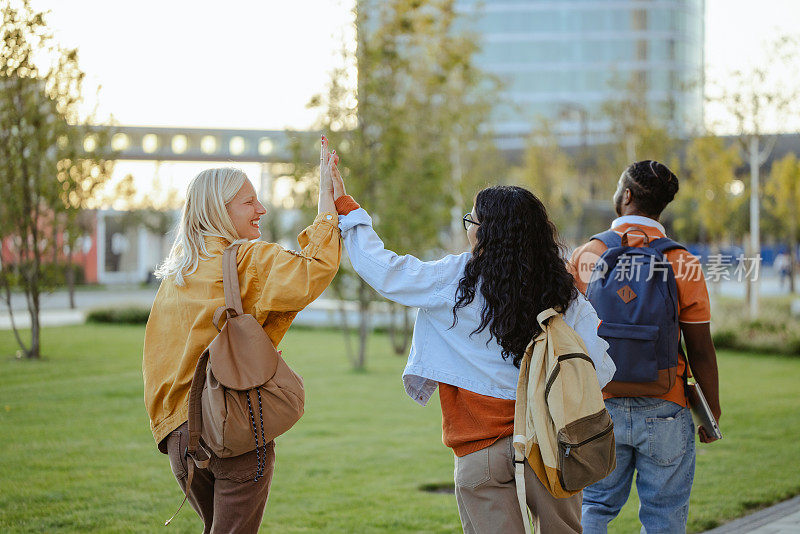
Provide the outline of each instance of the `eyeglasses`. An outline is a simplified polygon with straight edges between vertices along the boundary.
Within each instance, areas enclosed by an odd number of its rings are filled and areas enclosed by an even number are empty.
[[[466,213],[462,219],[463,224],[465,231],[468,231],[471,225],[481,226],[479,225],[481,224],[471,219],[471,213]]]

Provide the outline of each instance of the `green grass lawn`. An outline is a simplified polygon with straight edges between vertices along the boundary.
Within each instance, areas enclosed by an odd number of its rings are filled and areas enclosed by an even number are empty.
[[[85,326],[45,329],[43,341],[47,357],[42,361],[13,360],[15,349],[11,333],[0,331],[0,532],[157,532],[183,498],[166,460],[154,447],[142,401],[141,356],[143,328],[132,326]],[[307,390],[306,414],[294,429],[279,439],[277,465],[262,532],[460,532],[454,496],[420,491],[421,485],[452,482],[452,453],[441,444],[441,418],[436,397],[423,409],[406,397],[399,378],[406,359],[392,355],[386,337],[375,335],[370,346],[369,372],[350,372],[339,334],[327,331],[291,330],[282,346],[286,360],[304,376]],[[800,492],[798,468],[800,425],[798,383],[800,359],[727,353],[720,354],[724,441],[699,447],[697,473],[690,513],[690,530],[699,531]],[[610,530],[621,533],[638,531],[634,496]],[[165,532],[198,532],[200,520],[188,506]]]

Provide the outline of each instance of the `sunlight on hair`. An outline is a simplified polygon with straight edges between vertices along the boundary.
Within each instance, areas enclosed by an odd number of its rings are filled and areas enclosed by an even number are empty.
[[[184,278],[196,271],[200,260],[210,258],[205,241],[205,237],[215,237],[224,239],[231,243],[238,241],[238,235],[228,214],[226,204],[231,201],[248,178],[241,170],[233,168],[217,168],[203,171],[196,176],[189,185],[174,241],[169,254],[162,264],[154,272],[159,279],[174,277],[175,285],[184,285]]]

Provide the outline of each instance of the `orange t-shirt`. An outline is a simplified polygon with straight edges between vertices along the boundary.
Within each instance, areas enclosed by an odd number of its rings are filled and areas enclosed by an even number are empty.
[[[679,304],[679,322],[691,324],[706,323],[710,322],[710,303],[705,279],[699,259],[684,249],[673,249],[665,253],[665,257],[670,263],[675,275]],[[568,266],[576,281],[576,286],[585,294],[594,265],[607,248],[601,241],[592,240],[574,250]],[[649,219],[650,224],[645,224],[640,220],[636,222],[620,221],[611,228],[621,235],[632,227],[638,227],[645,231],[651,240],[665,237],[662,226],[657,222]],[[685,407],[687,403],[683,380],[679,379],[668,392],[656,397],[674,402]],[[644,238],[640,232],[630,232],[628,236],[630,246],[643,246]],[[679,355],[677,372],[678,378],[685,374],[686,364],[685,359]],[[605,398],[613,397],[604,393]]]

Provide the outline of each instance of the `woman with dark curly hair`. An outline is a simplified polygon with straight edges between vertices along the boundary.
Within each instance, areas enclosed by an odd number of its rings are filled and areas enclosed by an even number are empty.
[[[607,343],[597,336],[598,318],[590,303],[577,291],[565,263],[554,225],[549,221],[544,205],[529,191],[521,187],[494,186],[477,193],[473,210],[463,218],[472,251],[429,262],[387,251],[372,227],[371,217],[362,209],[356,209],[339,218],[343,239],[355,271],[384,297],[402,304],[419,308],[414,328],[412,347],[403,376],[406,393],[424,406],[438,387],[441,405],[444,443],[455,453],[455,490],[461,522],[465,533],[524,532],[514,477],[512,438],[515,396],[521,358],[531,339],[539,332],[537,314],[550,306],[562,312],[567,323],[582,337],[596,368],[601,388],[612,378],[616,368],[606,353]],[[527,500],[539,532],[581,532],[581,494],[563,500],[552,497],[526,462],[525,473]],[[343,191],[340,176],[334,171],[334,180]]]

